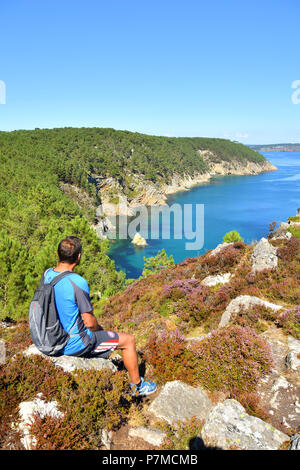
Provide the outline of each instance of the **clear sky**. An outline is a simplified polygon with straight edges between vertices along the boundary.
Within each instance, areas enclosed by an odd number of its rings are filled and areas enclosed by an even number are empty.
[[[223,137],[249,144],[300,142],[300,104],[292,103],[292,83],[300,78],[299,30],[300,20],[300,0],[294,0],[153,0],[149,1],[121,0],[0,0],[0,85],[4,83],[6,88],[5,104],[0,103],[0,130],[64,127],[109,127],[158,135]]]

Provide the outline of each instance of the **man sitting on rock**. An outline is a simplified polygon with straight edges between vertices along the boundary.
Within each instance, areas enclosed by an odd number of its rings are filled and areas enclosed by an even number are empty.
[[[80,239],[73,236],[69,236],[60,242],[58,248],[59,263],[55,268],[51,268],[46,271],[44,275],[44,283],[50,283],[59,273],[70,271],[71,274],[63,278],[54,286],[55,300],[60,321],[64,329],[68,332],[72,329],[69,340],[62,353],[66,355],[81,357],[108,357],[113,350],[120,349],[122,353],[124,364],[130,376],[133,395],[145,396],[155,392],[157,388],[155,383],[144,379],[139,373],[137,355],[134,336],[126,333],[117,333],[113,331],[104,331],[98,323],[96,318],[93,313],[93,309],[89,295],[89,287],[87,281],[72,270],[80,263],[82,249]]]

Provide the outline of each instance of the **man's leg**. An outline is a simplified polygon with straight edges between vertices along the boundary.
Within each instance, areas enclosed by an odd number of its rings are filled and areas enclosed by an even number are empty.
[[[141,379],[140,377],[138,365],[138,359],[136,350],[135,339],[133,335],[125,333],[118,333],[119,339],[119,343],[116,349],[120,349],[122,351],[123,361],[126,368],[130,377],[132,384],[136,384],[140,383]]]

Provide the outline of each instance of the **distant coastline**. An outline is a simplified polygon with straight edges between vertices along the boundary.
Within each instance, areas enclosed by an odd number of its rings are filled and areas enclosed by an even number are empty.
[[[296,151],[300,151],[300,144],[268,144],[266,145],[249,145],[250,148],[256,151],[282,151],[287,152]]]

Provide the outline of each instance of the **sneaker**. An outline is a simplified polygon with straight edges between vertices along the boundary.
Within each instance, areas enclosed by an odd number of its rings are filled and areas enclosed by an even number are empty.
[[[134,385],[136,384],[131,383],[132,393],[133,391],[132,396],[144,396],[149,395],[153,393],[157,390],[156,382],[152,382],[141,377],[141,384],[138,386]]]

